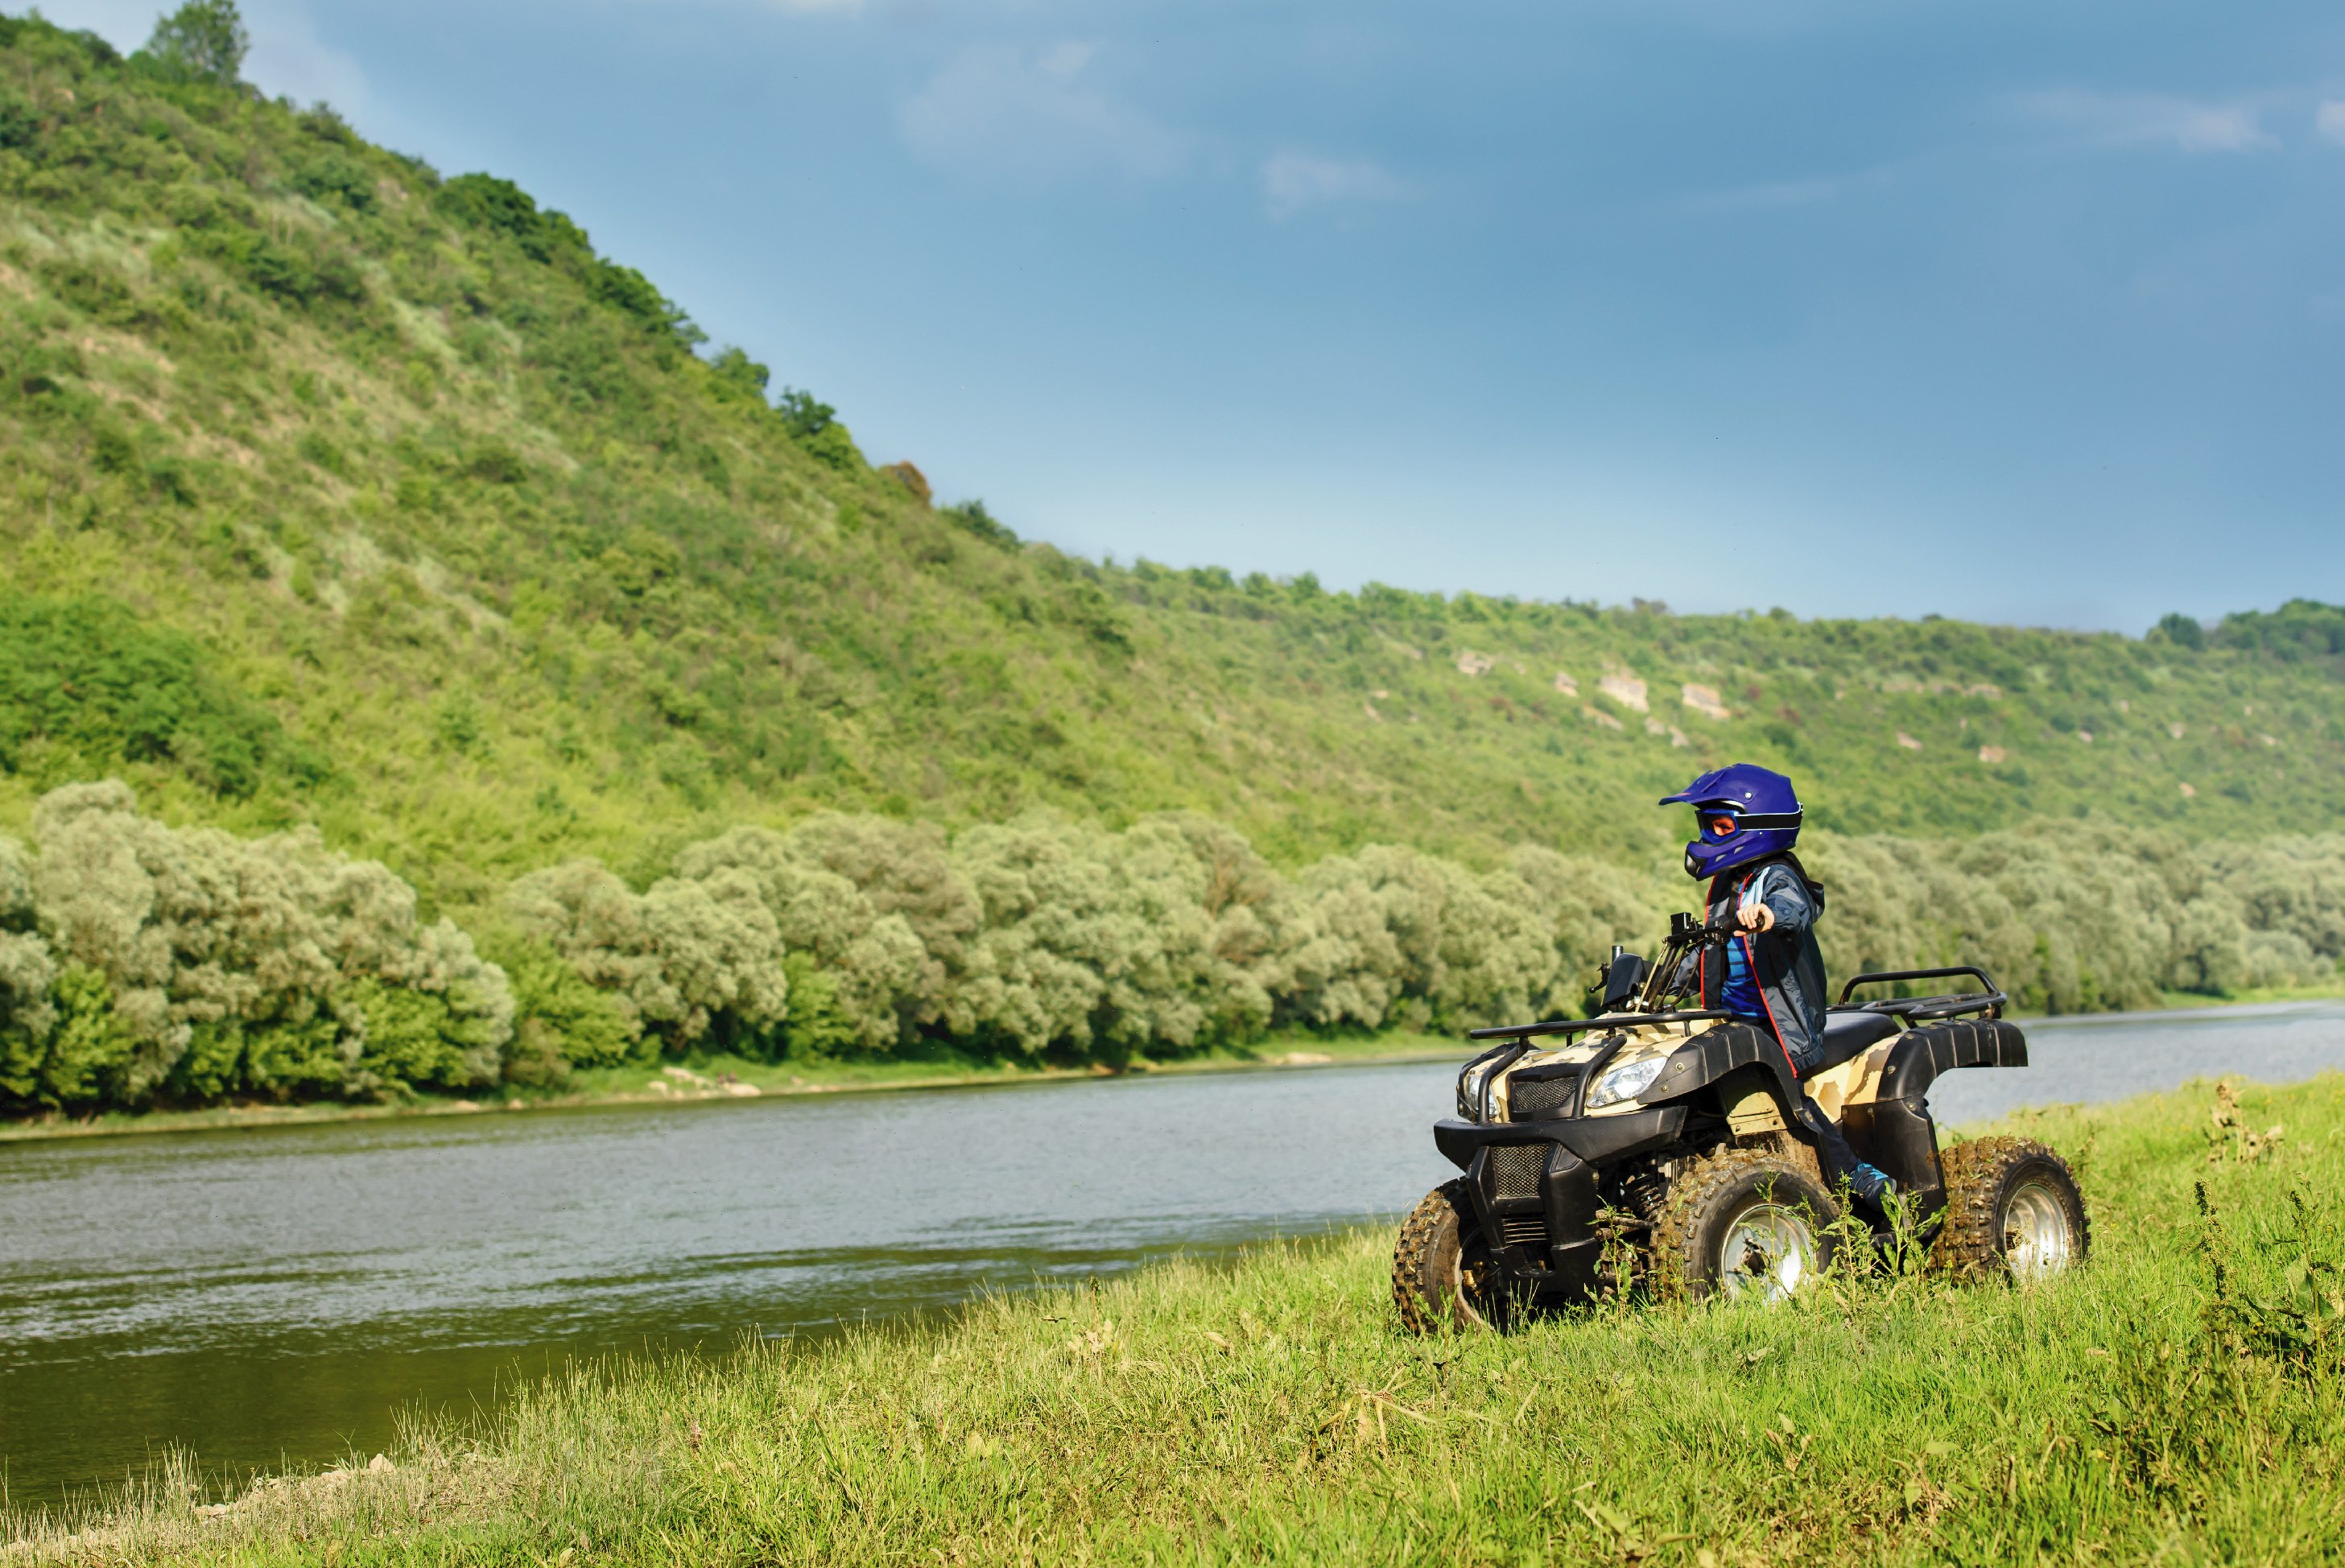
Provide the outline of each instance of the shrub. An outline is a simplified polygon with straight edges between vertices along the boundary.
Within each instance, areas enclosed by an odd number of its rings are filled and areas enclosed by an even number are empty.
[[[371,211],[377,202],[375,180],[361,162],[345,153],[328,151],[309,158],[295,170],[289,182],[296,190],[313,198],[330,199],[355,212]]]
[[[2289,662],[2309,659],[2335,659],[2345,655],[2345,609],[2306,599],[2291,600],[2274,612],[2243,612],[2227,615],[2208,641],[2218,647],[2259,652]]]
[[[1528,885],[1508,875],[1493,884],[1449,863],[1396,846],[1371,846],[1354,855],[1323,861],[1298,878],[1295,906],[1283,923],[1277,973],[1285,1015],[1304,1023],[1380,1027],[1396,1022],[1415,1027],[1503,1022],[1528,1015],[1548,998],[1559,968],[1552,928],[1528,908]]]
[[[38,135],[40,118],[33,105],[13,90],[0,90],[0,149],[15,149],[31,146]]]
[[[865,460],[844,424],[829,423],[817,433],[806,438],[801,443],[809,455],[827,466],[840,472],[854,472],[864,467]]]
[[[489,443],[475,448],[466,460],[465,470],[472,479],[490,484],[516,485],[524,482],[529,476],[525,462],[519,453],[501,443]]]
[[[33,821],[38,852],[25,869],[38,934],[14,933],[0,956],[31,977],[45,959],[56,965],[54,1026],[15,1029],[3,1088],[13,1099],[62,1105],[213,1099],[226,1094],[386,1093],[411,1087],[451,1087],[494,1080],[514,1012],[503,972],[480,959],[469,937],[447,921],[422,923],[413,889],[377,864],[350,861],[326,850],[313,828],[247,841],[213,829],[176,830],[137,814],[128,788],[111,781],[54,791],[40,801]]]
[[[932,500],[932,491],[927,478],[916,465],[907,460],[886,465],[880,471],[896,481],[922,507],[928,507]]]
[[[47,1047],[57,1017],[52,994],[58,975],[48,945],[38,933],[30,868],[22,846],[12,839],[0,835],[0,1096],[25,1102],[41,1098],[48,1066]]]
[[[784,428],[792,437],[801,441],[812,440],[832,427],[836,417],[836,408],[820,401],[808,392],[797,389],[786,388],[776,400],[775,407]]]
[[[515,1037],[503,1067],[508,1081],[557,1087],[574,1068],[617,1067],[634,1053],[641,1036],[614,999],[587,983],[565,959],[541,942],[516,942],[500,952],[500,964],[508,975],[515,1003]]]
[[[974,898],[953,882],[934,838],[873,820],[819,817],[787,836],[756,828],[738,828],[686,850],[678,859],[678,876],[703,882],[728,874],[746,877],[774,921],[783,946],[824,974],[823,1006],[830,1010],[841,1037],[869,1052],[888,1050],[940,1014],[949,965],[959,960],[959,938],[974,926]],[[933,950],[910,917],[923,915],[938,944]],[[813,1038],[810,1021],[793,1037]]]
[[[2193,850],[2167,835],[2095,822],[2054,822],[1954,843],[1819,835],[1810,863],[1828,886],[1827,915],[1819,928],[1831,973],[1981,963],[2025,1006],[2061,1013],[2151,1006],[2169,988],[2218,994],[2244,986],[2286,984],[2319,978],[2345,943],[2345,839],[2288,841],[2283,846],[2217,845]]]
[[[2176,645],[2195,652],[2202,652],[2206,645],[2206,635],[2203,626],[2197,619],[2181,612],[2170,612],[2160,619],[2154,630],[2157,635]]]
[[[638,895],[598,863],[584,859],[525,876],[508,894],[506,909],[523,931],[560,953],[585,981],[608,994],[631,1030],[654,1035],[672,1049],[705,1042],[756,1055],[769,1053],[787,1011],[787,987],[780,936],[752,878],[729,867],[704,879],[667,878]]]
[[[786,956],[784,966],[789,988],[789,1011],[784,1033],[788,1056],[799,1058],[837,1057],[866,1043],[867,1036],[839,1006],[834,975],[822,969],[806,954],[794,952]]]
[[[971,500],[941,509],[943,515],[974,535],[990,542],[1007,547],[1015,547],[1019,540],[1014,531],[992,517],[981,500]]]
[[[753,400],[762,405],[770,379],[768,367],[751,359],[740,348],[727,346],[709,361],[714,384],[721,394],[731,398]]]
[[[1153,1045],[1185,1049],[1267,1021],[1244,1005],[1248,987],[1232,985],[1232,967],[1214,952],[1215,922],[1205,912],[1208,869],[1176,824],[1146,821],[1120,836],[1044,814],[1007,824],[971,827],[953,845],[951,861],[977,895],[985,920],[949,994],[945,1020],[954,1032],[1030,1055],[1053,1049],[1124,1057]]]
[[[86,965],[67,964],[56,978],[56,1024],[36,1058],[25,1063],[29,1071],[5,1086],[26,1100],[55,1108],[137,1102],[139,1095],[133,1074],[140,1043],[133,1023],[117,1007],[117,997],[105,975]]]

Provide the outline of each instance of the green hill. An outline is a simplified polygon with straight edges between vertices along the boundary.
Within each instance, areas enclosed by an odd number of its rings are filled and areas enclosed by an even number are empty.
[[[2146,640],[1907,620],[1831,622],[1439,595],[1082,561],[1019,537],[976,502],[938,506],[911,465],[870,466],[832,410],[732,350],[714,352],[656,288],[505,181],[435,172],[366,144],[328,111],[263,102],[234,78],[233,9],[207,0],[135,58],[33,18],[0,23],[0,1108],[66,1108],[561,1086],[577,1069],[643,1070],[663,1052],[775,1060],[943,1050],[1081,1059],[1245,1045],[1269,1030],[1460,1027],[1575,1006],[1589,963],[1680,901],[1675,817],[1650,804],[1701,767],[1739,756],[1795,772],[1812,806],[1812,859],[1835,890],[1824,939],[1834,971],[1984,958],[2028,1005],[2066,1011],[2330,979],[2345,949],[2345,612],[2305,601],[2206,629],[2176,616]]]
[[[434,171],[365,144],[329,111],[266,103],[235,79],[231,6],[204,4],[138,57],[29,17],[0,27],[0,1108],[124,1106],[563,1083],[574,1070],[710,1050],[758,1059],[945,1049],[1080,1058],[1246,1043],[1272,1028],[1451,1027],[1575,1005],[1588,962],[1677,902],[1676,817],[1651,804],[1702,766],[1742,757],[1794,772],[1812,804],[1812,856],[1836,890],[1825,941],[1834,969],[1985,957],[2028,1004],[2059,1010],[2152,1004],[2164,992],[2323,982],[2345,950],[2345,612],[2312,602],[2127,638],[1911,620],[1834,622],[1437,595],[1080,560],[1018,536],[977,502],[937,505],[911,464],[870,465],[831,409],[704,338],[652,284],[506,181]]]
[[[1943,835],[2095,810],[2206,838],[2345,822],[2345,612],[2311,603],[2134,639],[1914,620],[1802,622],[1782,612],[1712,617],[1315,584],[1082,561],[1015,536],[978,505],[930,506],[915,474],[870,467],[830,410],[732,351],[715,356],[649,280],[597,255],[575,224],[488,176],[452,177],[363,143],[336,118],[117,56],[104,43],[26,19],[0,25],[0,821],[21,826],[39,793],[68,779],[118,773],[171,816],[252,827],[307,820],[460,904],[566,854],[595,853],[640,879],[723,823],[787,820],[823,805],[965,824],[1045,804],[1112,824],[1177,805],[1227,820],[1283,864],[1386,839],[1487,863],[1518,840],[1642,859],[1675,831],[1650,802],[1706,763],[1749,757],[1795,772],[1825,826]],[[1922,557],[1899,563],[1895,611],[1928,579]]]

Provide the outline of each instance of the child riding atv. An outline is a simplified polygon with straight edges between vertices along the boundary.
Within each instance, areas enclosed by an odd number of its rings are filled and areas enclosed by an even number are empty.
[[[1812,924],[1824,909],[1823,888],[1809,879],[1793,851],[1803,814],[1790,778],[1753,764],[1738,764],[1705,774],[1660,804],[1691,804],[1697,812],[1696,836],[1686,845],[1684,865],[1690,877],[1709,877],[1708,926],[1731,929],[1715,964],[1706,945],[1689,956],[1696,974],[1680,978],[1684,989],[1699,993],[1702,1008],[1720,1010],[1771,1036],[1796,1078],[1813,1071],[1821,1057],[1826,1017],[1824,967]],[[1845,1183],[1856,1199],[1877,1210],[1894,1185],[1875,1167],[1859,1158],[1837,1126],[1803,1092],[1790,1108],[1794,1120],[1814,1146],[1828,1184]]]
[[[1598,1016],[1473,1031],[1497,1044],[1460,1069],[1457,1117],[1436,1123],[1436,1145],[1464,1174],[1430,1193],[1404,1224],[1393,1265],[1396,1300],[1408,1327],[1504,1326],[1527,1307],[1571,1304],[1642,1283],[1667,1294],[1782,1300],[1830,1262],[1842,1199],[1885,1241],[1894,1198],[1931,1239],[1933,1265],[1954,1273],[2048,1277],[2084,1259],[2089,1239],[2083,1201],[2065,1160],[2034,1140],[1993,1138],[1956,1145],[1942,1159],[1925,1095],[1940,1071],[2027,1063],[2025,1036],[2000,1015],[2007,998],[1974,966],[1858,975],[1828,1009],[1813,926],[1823,898],[1792,854],[1801,809],[1787,778],[1742,764],[1706,774],[1662,804],[1693,804],[1701,824],[1684,862],[1690,875],[1711,879],[1706,919],[1677,915],[1659,963],[1616,949],[1601,974]],[[1848,1004],[1859,986],[1971,976],[1981,990]]]

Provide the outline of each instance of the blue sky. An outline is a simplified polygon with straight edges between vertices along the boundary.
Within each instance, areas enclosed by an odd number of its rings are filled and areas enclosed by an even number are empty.
[[[837,405],[874,460],[913,459],[948,497],[979,496],[1021,532],[1085,553],[1435,588],[1826,614],[1925,614],[2137,631],[2171,608],[2208,616],[2302,595],[2345,601],[2345,9],[2332,5],[1676,0],[1434,6],[1307,0],[1083,5],[1058,0],[249,0],[253,78],[269,91],[333,101],[367,135],[454,173],[486,167],[572,214],[610,255],[643,268],[706,328]],[[136,45],[156,0],[56,0],[48,15]]]

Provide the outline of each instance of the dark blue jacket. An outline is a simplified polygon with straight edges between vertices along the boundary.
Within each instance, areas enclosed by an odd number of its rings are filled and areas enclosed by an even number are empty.
[[[1795,1074],[1803,1075],[1819,1056],[1828,998],[1823,963],[1813,926],[1824,909],[1823,889],[1808,879],[1795,857],[1785,853],[1714,878],[1710,886],[1707,920],[1721,925],[1734,909],[1762,902],[1773,915],[1773,925],[1765,932],[1739,931],[1730,940],[1741,943],[1761,996],[1768,1020]],[[1702,1007],[1714,1009],[1721,1006],[1726,966],[1722,956],[1705,950],[1698,956]]]

